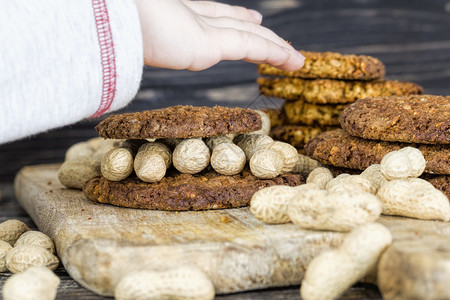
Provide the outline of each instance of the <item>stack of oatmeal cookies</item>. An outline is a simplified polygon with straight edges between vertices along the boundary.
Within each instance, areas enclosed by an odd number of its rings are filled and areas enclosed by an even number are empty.
[[[305,182],[303,176],[292,172],[298,162],[298,153],[294,147],[286,143],[275,141],[267,135],[270,125],[266,124],[262,113],[249,109],[237,108],[178,105],[154,110],[111,115],[97,125],[96,130],[102,138],[123,141],[104,154],[100,163],[101,175],[82,178],[82,188],[86,197],[95,202],[131,208],[137,208],[181,211],[190,210],[219,209],[246,206],[255,192],[262,188],[274,185],[296,186]]]
[[[307,154],[312,157],[329,166],[348,169],[363,170],[371,165],[380,163],[383,157],[388,153],[408,146],[420,149],[426,161],[425,172],[422,177],[446,195],[450,200],[450,97],[431,95],[411,95],[403,96],[375,97],[358,100],[343,111],[340,117],[341,129],[325,132],[310,140],[305,147]],[[403,168],[404,164],[399,162],[398,169]]]
[[[304,67],[296,71],[290,72],[283,71],[265,64],[259,65],[258,72],[266,77],[258,78],[259,90],[262,95],[284,99],[284,103],[281,110],[267,110],[272,122],[271,136],[275,139],[287,142],[293,145],[301,151],[308,140],[322,132],[339,128],[339,116],[344,109],[358,99],[381,96],[423,94],[422,88],[415,83],[384,80],[385,67],[382,62],[373,57],[361,55],[347,55],[330,52],[302,52],[306,58]]]

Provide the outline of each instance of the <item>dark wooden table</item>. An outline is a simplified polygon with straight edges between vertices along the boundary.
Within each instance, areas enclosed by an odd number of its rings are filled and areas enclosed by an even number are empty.
[[[250,0],[246,1],[228,0],[223,2],[259,9],[265,16],[263,24],[272,29],[300,49],[319,51],[333,51],[371,55],[379,58],[386,64],[387,78],[415,82],[423,86],[426,94],[450,95],[450,0],[384,0]],[[257,108],[282,104],[277,100],[258,97],[256,66],[242,62],[223,62],[203,72],[175,71],[150,68],[145,70],[141,89],[136,98],[124,111],[136,111],[178,104],[239,106]],[[13,191],[13,181],[16,173],[22,166],[45,163],[62,162],[65,151],[72,144],[96,136],[93,126],[100,120],[86,120],[74,125],[59,129],[27,139],[0,146],[0,188],[3,200],[0,204],[0,221],[15,218],[23,221],[33,228],[37,228],[17,203]],[[299,286],[273,289],[218,296],[217,299],[299,299]],[[57,271],[62,281],[58,291],[57,299],[104,299],[80,286],[70,278],[61,266]],[[374,285],[358,284],[346,293],[341,299],[382,299]],[[0,273],[1,284],[9,277],[10,273]]]

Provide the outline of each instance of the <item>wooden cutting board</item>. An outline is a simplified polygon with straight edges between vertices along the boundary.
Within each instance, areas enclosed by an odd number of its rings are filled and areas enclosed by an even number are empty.
[[[41,231],[47,234],[54,240],[59,257],[67,271],[74,279],[87,288],[102,295],[113,295],[114,287],[127,272],[144,268],[155,269],[166,269],[182,265],[190,265],[202,269],[211,279],[218,293],[225,293],[279,286],[296,285],[300,283],[309,262],[322,251],[336,247],[342,242],[345,234],[335,232],[302,230],[294,224],[268,225],[256,220],[247,208],[188,212],[174,212],[128,209],[94,203],[87,199],[81,191],[64,188],[57,179],[58,164],[25,167],[16,175],[15,190],[17,199]],[[442,257],[436,256],[434,247],[428,247],[429,239],[437,239],[442,243],[450,244],[450,227],[448,223],[392,217],[383,217],[378,220],[392,231],[396,243],[409,242],[408,247],[412,252],[417,242],[423,251],[442,262]],[[450,262],[450,247],[440,251],[447,255],[444,260]]]

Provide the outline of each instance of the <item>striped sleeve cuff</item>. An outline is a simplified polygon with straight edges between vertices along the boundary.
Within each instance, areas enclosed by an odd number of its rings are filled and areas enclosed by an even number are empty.
[[[128,104],[137,93],[142,75],[143,65],[143,60],[142,37],[137,9],[134,1],[128,0],[116,1],[96,0],[92,0],[92,6],[97,34],[102,73],[102,80],[101,95],[97,110],[93,113],[92,117],[97,117],[107,112],[113,111],[121,108]]]

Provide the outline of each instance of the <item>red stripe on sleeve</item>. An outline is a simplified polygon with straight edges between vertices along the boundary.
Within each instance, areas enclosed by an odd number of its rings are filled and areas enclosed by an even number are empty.
[[[98,110],[90,117],[92,118],[100,116],[109,109],[114,99],[116,88],[116,67],[114,46],[107,7],[106,4],[106,0],[92,0],[92,4],[100,49],[100,52],[103,78],[102,81],[102,92],[101,101]]]

